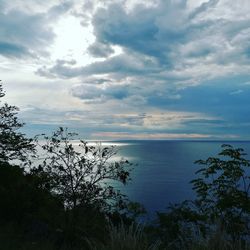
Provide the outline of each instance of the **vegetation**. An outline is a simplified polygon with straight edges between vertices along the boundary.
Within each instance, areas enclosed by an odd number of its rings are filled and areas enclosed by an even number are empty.
[[[129,225],[126,225],[122,222],[115,226],[111,223],[108,228],[109,234],[109,241],[105,244],[92,244],[92,249],[95,250],[155,250],[159,249],[159,242],[157,242],[151,243],[149,238],[145,231],[145,228],[141,225],[137,223],[134,222]]]
[[[121,193],[115,187],[116,182],[126,184],[130,179],[130,173],[133,166],[128,161],[124,160],[113,162],[112,158],[116,153],[115,147],[90,146],[82,140],[75,146],[72,141],[77,135],[61,127],[50,136],[42,135],[32,139],[27,139],[20,131],[23,125],[17,118],[18,108],[1,103],[0,110],[0,197],[1,201],[0,212],[0,249],[35,249],[71,249],[125,250],[156,249],[233,249],[250,249],[250,178],[249,173],[250,161],[246,159],[243,149],[234,148],[229,145],[223,145],[218,157],[211,157],[205,160],[196,161],[202,167],[197,173],[197,178],[192,181],[193,187],[197,197],[191,201],[185,201],[180,204],[171,205],[165,213],[157,213],[157,220],[143,226],[138,222],[137,217],[146,212],[140,204],[129,202],[128,198]],[[0,102],[4,94],[0,85]],[[38,146],[42,147],[38,154],[36,150]]]
[[[17,114],[18,108],[14,106],[11,106],[5,103],[0,107],[0,162],[7,162],[13,160],[26,161],[29,153],[34,152],[34,144],[32,144],[32,140],[25,138],[24,134],[17,131],[24,125],[18,121]],[[0,104],[2,104],[1,99],[5,95],[3,91],[1,84],[0,87]]]
[[[132,165],[126,160],[122,160],[114,162],[110,161],[111,157],[116,154],[115,147],[90,146],[85,142],[81,140],[75,147],[71,144],[76,134],[68,133],[67,129],[59,128],[51,137],[45,136],[41,147],[46,153],[43,159],[43,163],[39,165],[38,172],[40,170],[48,176],[51,181],[50,183],[52,191],[61,198],[66,208],[74,209],[81,205],[85,205],[85,204],[97,206],[102,209],[111,209],[112,206],[121,207],[124,205],[124,196],[117,190],[113,187],[111,181],[118,181],[124,184],[126,184],[129,179],[129,175]],[[76,150],[76,146],[79,148]]]
[[[245,154],[243,149],[238,148],[234,149],[231,145],[222,145],[222,152],[218,155],[223,158],[210,157],[206,160],[200,160],[196,162],[203,167],[195,173],[200,177],[191,181],[193,188],[196,192],[197,198],[193,201],[184,201],[183,203],[170,207],[168,213],[159,213],[159,234],[161,235],[162,241],[175,242],[175,246],[179,248],[189,248],[198,237],[203,242],[220,237],[220,242],[226,242],[231,246],[237,246],[237,249],[242,249],[238,246],[249,247],[250,223],[250,180],[249,171],[250,161],[244,158]]]
[[[0,137],[0,195],[3,206],[0,207],[1,214],[0,221],[0,238],[1,246],[5,249],[35,249],[39,248],[46,249],[89,249],[89,241],[93,240],[104,243],[108,237],[108,221],[117,222],[122,217],[128,203],[127,198],[114,188],[114,182],[127,183],[132,166],[128,161],[122,160],[114,162],[109,159],[116,153],[114,147],[88,146],[86,142],[80,141],[78,151],[73,147],[71,139],[76,135],[60,128],[49,137],[44,135],[44,142],[41,146],[43,150],[42,155],[38,155],[34,158],[35,151],[38,138],[28,139],[19,131],[23,124],[19,122],[16,115],[18,110],[16,107],[5,104],[0,109],[1,116]],[[3,98],[4,94],[1,87],[0,97]]]

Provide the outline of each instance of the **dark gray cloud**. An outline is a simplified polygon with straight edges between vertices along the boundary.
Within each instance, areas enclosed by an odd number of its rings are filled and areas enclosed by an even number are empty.
[[[173,56],[174,53],[179,46],[193,40],[196,40],[205,35],[209,35],[210,28],[217,23],[217,20],[194,22],[194,18],[199,14],[207,10],[218,3],[218,1],[211,0],[192,11],[188,11],[186,1],[161,1],[156,7],[150,8],[143,5],[137,5],[131,12],[127,12],[121,4],[114,4],[105,9],[99,9],[93,18],[94,31],[98,42],[106,44],[118,45],[128,50],[128,54],[131,51],[152,57],[158,60],[165,67],[174,67],[176,62]]]
[[[207,2],[202,3],[202,4],[198,7],[191,12],[189,16],[189,19],[193,19],[193,18],[198,16],[212,8],[215,8],[216,6],[219,2],[219,0],[210,0]]]
[[[93,21],[94,30],[97,40],[101,43],[110,43],[115,45],[119,45],[124,47],[132,49],[139,52],[145,53],[149,55],[156,56],[161,54],[161,49],[157,40],[156,35],[158,31],[158,28],[155,23],[155,10],[146,9],[145,7],[137,8],[131,13],[127,14],[122,6],[117,4],[113,4],[107,9],[99,9],[94,16]]]
[[[119,85],[118,85],[111,83],[107,83],[102,85],[84,84],[74,86],[71,90],[72,91],[72,95],[88,102],[88,103],[92,102],[105,102],[111,99],[115,99],[122,100],[128,97],[129,93],[131,90],[127,84]]]
[[[65,61],[57,60],[54,66],[50,67],[44,67],[38,70],[37,73],[44,76],[50,76],[66,78],[79,77],[79,76],[86,77],[92,75],[112,74],[116,75],[120,75],[122,78],[128,76],[138,75],[142,75],[146,73],[146,72],[151,73],[158,73],[161,69],[158,64],[158,63],[153,60],[149,58],[138,56],[138,57],[134,54],[120,54],[122,55],[115,56],[108,59],[103,62],[95,62],[88,65],[84,67],[73,67],[70,65],[65,64]]]
[[[72,78],[80,75],[82,71],[82,67],[71,67],[77,63],[73,60],[68,61],[66,60],[56,60],[56,62],[54,66],[50,68],[46,67],[48,66],[43,66],[36,71],[36,74],[49,78],[54,78],[58,77],[63,78]]]
[[[114,53],[114,51],[111,46],[103,43],[97,43],[99,42],[95,43],[90,46],[89,45],[88,52],[94,57],[100,58],[104,57],[107,57],[112,54]]]
[[[12,58],[18,57],[20,58],[24,56],[25,55],[32,56],[32,54],[23,46],[6,42],[1,42],[0,40],[0,53],[4,56]]]

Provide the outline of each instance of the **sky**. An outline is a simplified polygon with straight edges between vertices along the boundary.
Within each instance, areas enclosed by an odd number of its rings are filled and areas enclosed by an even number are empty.
[[[25,0],[0,0],[0,77],[6,92],[5,101],[20,108],[19,117],[26,124],[23,131],[30,136],[41,133],[48,133],[60,126],[66,127],[80,134],[81,138],[99,140],[144,139],[227,140],[250,140],[250,0],[95,0]]]

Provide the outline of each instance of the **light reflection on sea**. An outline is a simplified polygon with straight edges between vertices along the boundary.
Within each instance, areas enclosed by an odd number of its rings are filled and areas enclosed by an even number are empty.
[[[111,161],[118,161],[122,158],[126,159],[134,164],[134,169],[131,174],[132,180],[127,186],[117,185],[117,187],[128,196],[131,200],[140,202],[145,206],[148,211],[152,213],[157,210],[163,210],[171,203],[177,203],[186,199],[190,199],[194,198],[194,193],[190,181],[196,177],[194,172],[201,167],[193,163],[198,159],[205,159],[211,156],[216,156],[221,150],[221,144],[230,144],[234,146],[243,148],[248,155],[250,155],[250,142],[230,142],[208,141],[113,141],[87,141],[87,145],[92,146],[96,146],[107,147],[114,146],[117,151],[116,155],[112,157]],[[80,140],[75,140],[71,142],[76,150],[81,150],[78,146]],[[246,156],[248,160],[250,157]]]

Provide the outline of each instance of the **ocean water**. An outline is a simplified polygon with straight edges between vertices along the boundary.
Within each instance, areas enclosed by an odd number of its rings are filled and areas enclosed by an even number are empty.
[[[156,211],[164,211],[170,203],[174,204],[182,201],[186,199],[190,199],[194,198],[194,194],[190,181],[195,178],[195,172],[201,167],[194,163],[196,160],[208,158],[210,156],[216,156],[221,150],[221,144],[229,144],[235,147],[243,148],[248,155],[246,158],[250,159],[250,142],[235,142],[201,141],[124,141],[122,142],[103,142],[109,145],[115,144],[118,150],[117,159],[122,157],[135,164],[134,169],[131,174],[132,180],[129,184],[124,187],[119,187],[129,198],[130,200],[139,202],[144,205],[147,211],[152,214]]]

